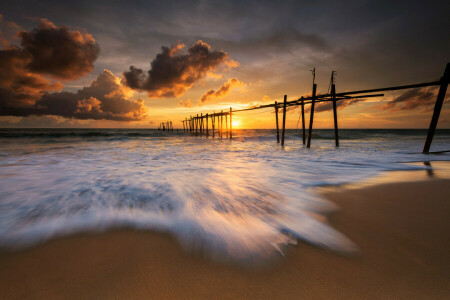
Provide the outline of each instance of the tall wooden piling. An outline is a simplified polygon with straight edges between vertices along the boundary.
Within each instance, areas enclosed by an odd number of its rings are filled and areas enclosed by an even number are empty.
[[[205,133],[207,138],[209,136],[208,121],[208,114],[205,115],[206,127],[206,132]]]
[[[447,89],[447,87],[450,82],[450,63],[448,63],[445,69],[444,74],[440,81],[440,87],[435,104],[433,114],[427,135],[423,150],[423,153],[429,153],[430,148],[432,141],[437,125],[441,110],[443,104]]]
[[[228,120],[227,122],[228,118],[228,116],[229,115],[225,114],[225,120],[226,128],[225,132],[226,138],[229,134],[228,129]]]
[[[310,148],[311,142],[313,125],[314,111],[315,102],[316,94],[317,84],[314,83],[313,85],[313,89],[311,102],[310,119],[309,129],[307,143],[307,148]]]
[[[287,99],[287,95],[284,95],[283,111],[283,115],[282,132],[281,141],[281,145],[284,146],[285,135],[286,117],[286,109]]]
[[[275,111],[276,127],[277,139],[277,143],[280,143],[279,129],[278,114],[278,104],[276,100],[275,102]]]
[[[214,113],[211,117],[212,129],[212,133],[214,139],[215,136],[215,115]]]
[[[222,139],[223,135],[223,110],[221,111],[220,120],[221,124],[220,126],[221,132],[220,136]]]
[[[203,134],[203,113],[201,113],[200,120],[200,133]]]
[[[232,139],[232,107],[230,107],[230,139]]]
[[[196,134],[198,134],[199,128],[199,116],[198,113],[195,119],[196,121],[196,125],[195,130]]]
[[[305,121],[305,117],[304,100],[302,96],[301,99],[301,108],[302,126],[302,141],[304,146],[306,143],[306,138]]]
[[[338,128],[337,113],[337,109],[335,88],[335,84],[333,83],[331,87],[331,91],[333,107],[334,124],[335,142],[336,147],[339,147],[339,141]]]

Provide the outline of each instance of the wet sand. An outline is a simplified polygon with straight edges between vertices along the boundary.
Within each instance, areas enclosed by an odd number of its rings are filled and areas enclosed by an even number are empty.
[[[427,179],[419,181],[322,190],[326,197],[340,206],[341,210],[330,217],[330,223],[361,247],[361,253],[353,257],[346,257],[319,249],[301,242],[287,250],[286,257],[265,268],[251,269],[211,262],[192,254],[185,253],[171,237],[165,234],[127,230],[120,230],[100,234],[80,235],[58,239],[34,248],[14,253],[0,252],[0,299],[223,299],[297,299],[302,298],[363,299],[442,299],[450,297],[450,179]]]

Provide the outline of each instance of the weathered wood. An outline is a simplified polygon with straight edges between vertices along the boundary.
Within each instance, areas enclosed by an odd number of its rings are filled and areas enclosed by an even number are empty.
[[[276,100],[275,102],[275,112],[276,126],[277,142],[278,143],[280,143],[279,129],[278,114],[278,104]]]
[[[195,133],[198,134],[198,131],[199,127],[198,129],[199,125],[199,116],[198,113],[195,119],[196,123],[195,124]]]
[[[313,89],[311,107],[310,116],[310,120],[308,136],[307,143],[307,148],[310,148],[312,135],[313,123],[314,114],[315,98],[316,94],[317,84],[313,84]]]
[[[434,135],[437,125],[444,100],[446,93],[448,85],[450,82],[450,63],[448,63],[445,69],[444,74],[440,81],[440,88],[436,100],[434,108],[433,114],[427,134],[427,137],[423,149],[423,153],[429,153],[429,152]]]
[[[214,113],[211,117],[212,126],[212,130],[213,138],[215,137],[215,115]]]
[[[286,115],[286,111],[287,95],[284,95],[283,111],[283,115],[282,132],[281,141],[281,145],[284,146],[285,134]]]
[[[207,113],[205,117],[206,119],[205,118],[206,124],[206,137],[210,136],[209,135],[208,122],[208,115]]]
[[[232,139],[232,107],[230,107],[230,139]]]
[[[220,127],[220,136],[222,139],[223,135],[223,110],[221,111],[220,120],[220,124],[221,122]]]
[[[225,114],[225,121],[226,127],[225,134],[227,137],[229,133],[228,132],[228,120],[227,122],[228,118],[228,116],[229,115]]]
[[[200,132],[202,135],[203,131],[203,115],[201,112],[200,121]]]
[[[338,130],[337,111],[336,96],[335,89],[335,85],[333,82],[331,89],[332,98],[333,102],[333,108],[334,124],[335,142],[336,147],[339,147],[339,139]]]
[[[304,100],[302,96],[301,101],[301,108],[302,126],[302,140],[304,146],[306,143],[306,136],[305,123],[305,119]]]

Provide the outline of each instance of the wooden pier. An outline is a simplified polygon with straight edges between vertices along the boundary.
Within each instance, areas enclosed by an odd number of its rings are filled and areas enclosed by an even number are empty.
[[[312,95],[308,97],[301,97],[295,100],[287,101],[287,95],[284,95],[282,110],[283,114],[281,132],[281,141],[280,139],[278,115],[280,107],[280,103],[276,101],[272,104],[262,105],[245,109],[234,110],[230,107],[229,112],[225,111],[209,113],[191,116],[182,120],[184,132],[189,132],[199,135],[210,136],[208,122],[211,122],[211,134],[214,139],[216,134],[221,140],[224,136],[232,140],[232,114],[236,113],[273,107],[275,111],[276,133],[277,142],[284,146],[285,141],[286,119],[286,112],[288,107],[297,106],[301,106],[302,132],[302,136],[303,144],[310,148],[312,139],[315,103],[332,102],[334,124],[335,146],[339,147],[338,121],[337,118],[337,101],[356,99],[364,99],[374,97],[381,97],[385,95],[382,92],[426,87],[433,86],[440,86],[423,150],[422,153],[430,153],[430,148],[434,135],[450,79],[450,63],[447,63],[444,73],[440,80],[414,84],[352,91],[336,93],[335,74],[334,70],[331,75],[329,94],[318,94],[315,79],[315,69],[313,69],[313,76]],[[310,113],[308,133],[306,138],[305,117],[305,106],[310,104]],[[162,130],[169,128],[173,130],[172,123],[160,123],[163,125]],[[224,117],[226,126],[225,131],[223,129],[223,121]],[[228,121],[230,125],[228,130]]]

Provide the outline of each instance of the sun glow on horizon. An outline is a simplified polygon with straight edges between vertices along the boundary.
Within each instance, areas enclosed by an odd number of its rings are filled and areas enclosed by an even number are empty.
[[[239,120],[234,119],[233,121],[232,119],[232,126],[233,128],[237,128],[241,125],[241,121]]]

